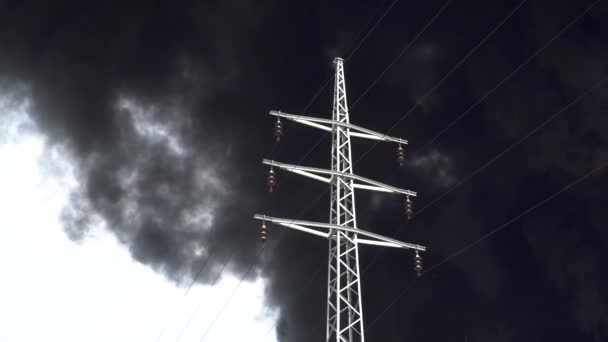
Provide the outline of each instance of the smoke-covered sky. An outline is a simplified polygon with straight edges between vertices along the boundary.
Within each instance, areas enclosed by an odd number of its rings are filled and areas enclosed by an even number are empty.
[[[276,332],[280,342],[321,340],[324,334],[327,242],[272,226],[270,244],[259,257],[258,224],[251,219],[254,213],[327,221],[329,202],[324,185],[280,172],[277,193],[266,194],[262,157],[288,162],[328,168],[330,151],[327,136],[305,160],[300,159],[325,133],[286,123],[285,138],[275,147],[269,109],[300,114],[332,71],[331,59],[355,52],[345,65],[352,122],[384,133],[399,121],[390,134],[410,140],[407,166],[397,169],[394,145],[378,145],[354,167],[358,174],[419,192],[414,209],[426,208],[406,226],[400,197],[360,194],[357,200],[359,226],[370,230],[428,246],[423,263],[431,267],[608,160],[608,91],[602,80],[608,75],[608,6],[602,1],[452,1],[368,92],[365,91],[446,2],[442,1],[306,2],[232,0],[151,2],[3,1],[0,7],[0,93],[16,101],[30,101],[30,115],[49,146],[60,149],[73,163],[77,184],[62,211],[63,232],[83,247],[100,221],[133,259],[181,286],[195,277],[199,284],[209,284],[228,257],[227,273],[250,280],[266,278],[266,305],[281,310]],[[363,301],[368,340],[552,341],[608,341],[607,249],[606,172],[599,171],[489,238],[422,276],[378,321],[374,320],[414,279],[411,253],[362,248],[360,257],[364,273]],[[309,115],[331,116],[331,85],[306,110]],[[524,137],[523,141],[469,179],[470,174]],[[371,145],[357,141],[352,146],[357,160]],[[436,202],[434,199],[456,186],[453,191]],[[549,123],[527,135],[550,117]]]

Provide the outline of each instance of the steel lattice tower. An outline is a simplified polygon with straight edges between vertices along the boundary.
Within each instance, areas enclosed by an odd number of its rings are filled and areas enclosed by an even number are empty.
[[[353,232],[332,230],[329,240],[327,324],[326,331],[327,341],[363,341],[363,321],[359,272],[358,248],[356,242],[357,233]],[[331,189],[330,223],[336,225],[356,228],[355,198],[352,178],[337,176],[330,185]],[[332,133],[332,151],[331,166],[332,171],[353,175],[350,134],[350,127],[341,125],[335,127]],[[332,119],[336,122],[349,124],[349,117],[345,83],[343,59],[336,58],[335,63],[336,71]]]
[[[356,222],[355,199],[355,189],[361,189],[406,195],[406,212],[411,216],[411,205],[410,196],[415,197],[416,193],[409,190],[400,189],[353,174],[353,168],[351,146],[351,137],[399,143],[398,156],[401,162],[404,153],[401,145],[407,144],[406,140],[392,137],[350,124],[347,101],[344,71],[344,61],[340,58],[335,58],[335,77],[332,120],[316,118],[273,111],[269,114],[276,116],[275,133],[278,141],[283,132],[283,126],[279,118],[285,118],[289,120],[331,132],[332,138],[331,170],[285,164],[265,159],[263,163],[271,166],[268,182],[271,192],[275,184],[275,175],[273,167],[292,172],[328,183],[331,189],[330,224],[324,223],[277,218],[264,215],[254,215],[254,218],[262,220],[262,239],[265,240],[267,234],[265,222],[271,222],[329,239],[327,311],[326,342],[364,342],[364,331],[358,246],[363,244],[416,250],[416,271],[421,272],[420,258],[417,251],[426,251],[425,247],[392,239],[358,228]]]

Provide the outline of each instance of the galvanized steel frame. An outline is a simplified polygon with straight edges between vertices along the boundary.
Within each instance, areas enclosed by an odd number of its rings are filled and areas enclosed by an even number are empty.
[[[330,224],[279,218],[263,215],[253,215],[256,219],[270,222],[329,239],[327,309],[326,342],[364,342],[364,331],[358,245],[363,244],[425,251],[426,247],[403,242],[357,228],[354,189],[361,189],[416,196],[417,192],[397,188],[353,174],[353,167],[350,137],[355,137],[403,144],[407,144],[407,140],[396,138],[354,125],[350,124],[345,85],[344,64],[342,58],[335,58],[335,76],[332,120],[289,114],[271,110],[269,114],[313,127],[332,132],[332,147],[331,170],[286,164],[264,159],[263,163],[272,166],[330,184],[331,195],[330,214]],[[325,228],[328,232],[320,231],[314,228]],[[358,235],[365,236],[372,239],[360,239]]]

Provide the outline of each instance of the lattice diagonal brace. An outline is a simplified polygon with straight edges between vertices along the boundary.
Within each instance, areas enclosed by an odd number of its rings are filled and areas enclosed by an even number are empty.
[[[326,341],[331,342],[345,341],[352,342],[364,341],[361,289],[358,248],[356,241],[356,233],[344,231],[331,230],[329,238],[328,289]],[[356,227],[355,200],[354,196],[353,179],[334,175],[330,184],[331,190],[330,223],[339,226]],[[331,163],[332,171],[343,173],[352,174],[352,160],[350,134],[350,128],[342,125],[333,125],[332,138],[332,159]],[[344,123],[349,123],[349,117],[345,84],[344,67],[342,58],[335,58],[335,81],[333,111],[332,116],[333,121]]]

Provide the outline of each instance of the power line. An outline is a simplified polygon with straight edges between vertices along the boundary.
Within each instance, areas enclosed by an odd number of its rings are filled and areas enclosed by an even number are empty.
[[[368,29],[366,33],[355,47],[351,51],[346,59],[347,61],[354,56],[354,55],[363,44],[366,40],[375,30],[394,6],[399,0],[394,0],[375,23]],[[303,116],[306,112],[312,105],[322,93],[334,78],[333,74],[325,80],[317,91],[308,103],[301,112],[300,116]],[[327,137],[324,135],[318,139],[316,143],[311,146],[307,151],[299,160],[296,164],[301,164],[324,140]],[[274,145],[269,155],[271,156],[274,155],[278,145],[278,141]]]
[[[425,98],[427,97],[448,77],[470,57],[488,38],[492,35],[512,16],[514,12],[522,6],[527,0],[524,0],[501,22],[476,46],[458,63],[451,70],[428,92],[422,97]],[[324,84],[322,88],[317,93],[313,99],[314,100],[327,85],[331,79],[330,77]],[[392,126],[389,130],[389,132],[401,121],[410,113],[408,112]],[[313,147],[302,159],[303,160],[319,145],[322,140],[317,143]],[[355,164],[362,158],[371,151],[371,149],[377,144],[374,144]],[[447,6],[448,2],[440,9],[439,13],[441,13]],[[431,20],[434,21],[438,14]],[[364,94],[368,92],[370,90],[365,90]],[[386,11],[384,16],[382,16],[381,19],[386,15]],[[364,36],[364,40],[365,39],[368,35]],[[392,8],[392,4],[388,9]],[[373,28],[377,27],[375,24]],[[388,69],[387,67],[383,73]],[[424,30],[427,28],[425,26]],[[370,86],[368,89],[372,88]],[[358,49],[358,47],[354,50]],[[394,65],[394,60],[393,63]],[[376,82],[378,81],[373,81]],[[238,285],[237,288],[238,290]]]
[[[367,32],[359,42],[352,50],[347,56],[344,61],[348,61],[358,50],[363,44],[371,33],[373,33],[378,26],[399,0],[394,0],[388,7],[382,15],[375,23]]]
[[[414,37],[402,50],[396,59],[394,59],[388,67],[384,69],[380,76],[375,79],[368,87],[365,92],[358,97],[355,101],[355,103],[367,93],[390,67],[400,58],[403,56],[404,52],[408,50],[435,21],[453,0],[447,0],[444,4],[436,13]],[[327,135],[323,135],[298,161],[297,164],[301,164],[327,137]],[[355,161],[353,165],[356,165],[365,155],[369,153],[376,143],[359,158]],[[320,90],[324,89],[331,80],[333,80],[333,76],[325,80],[324,86]],[[380,19],[380,20],[384,18],[386,14],[392,7],[391,5],[388,10]],[[389,133],[394,128],[395,124],[389,129]],[[375,28],[378,25],[374,25]],[[354,104],[351,108],[354,108]],[[300,114],[301,117],[304,114]],[[396,0],[393,4],[397,2]]]
[[[500,22],[474,47],[431,89],[422,97],[425,98],[429,96],[436,89],[459,67],[484,43],[524,4],[528,0],[523,0]],[[445,9],[449,5],[450,1],[448,1],[441,7],[436,15],[430,19],[430,23],[434,22],[436,19]],[[389,132],[412,111],[410,110],[390,128],[386,134],[391,133]],[[375,147],[376,143],[353,164],[354,167],[359,161]],[[417,40],[420,36],[431,24],[427,24],[423,28],[420,33],[415,36],[414,40]],[[318,146],[323,139],[322,137],[305,156],[302,160]],[[361,96],[365,95],[373,85],[380,78],[377,78]],[[403,49],[404,51],[409,48],[410,44],[409,44]],[[391,65],[382,72],[385,73]],[[399,59],[403,54],[401,52]],[[394,64],[395,60],[391,63]],[[269,333],[267,332],[265,336]]]
[[[350,59],[357,51],[361,47],[364,42],[377,27],[390,11],[399,0],[394,0],[387,9],[382,15],[375,23],[367,32],[355,47],[349,54],[347,58]],[[304,113],[308,110],[321,94],[325,89],[329,83],[333,80],[333,75],[325,80],[321,86],[313,96],[301,112]],[[306,159],[322,141],[321,138],[301,159],[299,163]],[[279,144],[275,143],[270,153],[271,155],[275,152],[278,145]],[[201,268],[194,279],[193,283],[201,272],[203,268]],[[234,292],[239,288],[242,281],[242,279],[237,286]],[[226,307],[230,301],[232,297],[232,295],[225,305]],[[259,256],[263,250],[263,249],[255,256]],[[211,325],[208,329],[212,329],[213,321]],[[320,194],[319,199],[324,195],[325,194]],[[280,234],[279,241],[283,235],[284,234]],[[250,269],[254,266],[254,262],[250,268]],[[206,332],[203,338],[208,333]],[[187,293],[190,289],[187,290],[186,295]],[[162,331],[161,334],[162,337]]]
[[[176,339],[176,342],[180,339],[185,331],[189,326],[192,320],[195,315],[199,310],[202,305],[203,301],[200,301],[199,304],[184,326],[180,332]],[[224,269],[227,265],[231,259],[234,254],[234,250],[226,259],[210,286],[210,288],[214,287],[218,280],[219,280],[222,273]]]
[[[562,113],[578,102],[589,93],[599,87],[607,78],[603,78],[572,101],[544,121],[538,126],[526,135],[477,169],[443,193],[429,202],[412,216],[417,216],[434,204],[442,199],[461,185],[467,182],[476,175],[488,167],[505,154],[520,144]],[[475,106],[485,99],[509,78],[513,76],[515,72],[519,71],[523,65],[527,63],[542,50],[546,48],[550,43],[554,41],[577,21],[594,6],[600,1],[597,1],[590,6],[580,15],[566,25],[544,45],[518,66],[506,77],[502,80],[490,91],[485,94],[481,100],[477,101],[474,105]],[[364,268],[364,274],[377,260],[379,253],[376,253],[371,262]],[[443,133],[453,126],[452,122],[440,132]],[[471,107],[456,119],[457,120],[472,109]],[[426,143],[423,147],[418,149],[415,153],[422,151],[425,146],[430,146]],[[398,228],[392,236],[396,237],[400,231]]]
[[[447,191],[434,199],[417,212],[414,216],[418,215],[461,185],[467,182],[477,174],[485,169],[505,154],[526,140],[532,135],[552,121],[559,115],[566,111],[579,102],[586,96],[602,84],[608,78],[604,77],[573,100],[561,109],[549,117],[531,131],[526,135],[514,143],[487,162]],[[569,28],[594,6],[600,1],[597,1],[587,8],[584,13],[576,17],[573,21],[569,23],[552,38],[542,48],[538,50],[529,58],[512,72],[509,77],[520,69],[524,63],[527,63],[540,52],[540,50],[544,49],[560,35],[564,33]],[[378,255],[369,263],[363,271],[363,275],[367,272],[372,264],[376,261]],[[503,79],[491,92],[495,91],[495,89],[506,81]],[[483,101],[490,94],[486,93],[482,100],[478,101],[479,102]],[[410,284],[404,293],[412,286]],[[363,156],[354,163],[355,165]],[[447,130],[446,128],[443,132]],[[396,235],[397,231],[393,237]]]
[[[313,276],[311,276],[307,283],[303,286],[302,285],[302,289],[309,288],[312,284],[315,279],[321,274],[322,268],[318,268]],[[275,327],[276,327],[277,323],[276,320],[273,324],[259,340],[259,342],[263,342],[270,333]],[[302,290],[298,293],[298,295],[302,295],[308,293]],[[293,299],[295,302],[295,299],[301,297],[299,296],[294,296],[288,299]]]
[[[255,263],[251,263],[251,264],[247,271],[242,276],[239,282],[232,292],[228,299],[225,303],[224,305],[216,315],[208,327],[199,341],[200,342],[204,340],[208,333],[211,329],[216,321],[220,316],[229,304],[240,286],[244,280],[248,275],[254,267]],[[261,254],[264,249],[265,245],[262,245],[260,253],[257,255]]]
[[[345,60],[350,60],[363,44],[367,39],[375,30],[378,26],[392,9],[396,3],[401,0],[394,0],[389,6],[383,13],[380,17],[366,32],[356,45],[352,48],[350,53],[347,56]],[[333,74],[325,80],[317,91],[301,112],[300,112],[303,116],[314,103],[327,87],[334,78]],[[315,150],[318,145],[322,142],[323,138],[320,138],[318,142],[313,145],[310,150],[305,153],[301,160],[298,164],[304,160]],[[273,155],[278,145],[279,144],[274,144],[273,148],[269,155]]]
[[[478,168],[469,175],[461,180],[445,192],[428,203],[417,212],[414,216],[419,214],[435,203],[439,201],[458,187],[467,182],[477,174],[484,170],[505,154],[512,150],[514,148],[522,143],[545,126],[556,118],[561,114],[580,102],[586,96],[597,88],[608,79],[605,75],[603,78],[571,101],[565,106],[547,118],[527,134],[515,142],[491,159]]]
[[[472,172],[467,176],[456,183],[449,189],[430,201],[413,215],[413,219],[456,189],[470,180],[475,176],[487,168],[507,153],[522,143],[534,134],[543,128],[559,116],[581,101],[585,97],[595,90],[608,79],[608,75],[604,77],[580,94],[574,99],[557,111],[544,120],[524,136],[519,139]],[[377,252],[372,260],[365,268],[363,272],[365,273],[377,260],[379,256]],[[392,236],[394,238],[400,233],[400,229],[397,229]]]
[[[388,70],[392,68],[397,61],[401,59],[405,52],[409,50],[413,45],[426,31],[453,1],[454,0],[447,0],[444,4],[436,13],[414,37],[409,43],[404,46],[400,52],[385,68],[380,74],[353,102],[350,109],[354,109],[358,103],[377,83],[385,74]]]
[[[517,6],[500,22],[472,49],[428,92],[427,92],[423,98],[427,97],[436,89],[458,68],[484,43],[524,4],[528,0],[524,0]],[[431,19],[430,23],[426,25],[421,32],[421,33],[415,36],[414,41],[418,39],[423,32],[429,27],[431,23],[435,21],[438,16],[446,9],[450,2],[449,0],[441,7],[436,15]],[[362,95],[365,95],[377,81],[397,60],[394,60],[373,83],[366,90]],[[375,147],[376,143],[352,165],[355,165],[367,154]],[[408,112],[389,129],[389,132],[410,113]],[[305,159],[312,150],[318,146],[323,139],[320,139],[306,155],[301,160]],[[401,52],[397,59],[401,57],[411,44],[408,44]]]
[[[593,174],[607,167],[608,166],[608,162],[605,163],[591,170],[551,195],[534,205],[530,207],[518,215],[514,217],[457,251],[453,253],[440,262],[431,267],[422,274],[425,275],[439,267],[448,261],[460,255],[469,249],[512,224],[514,222],[525,216],[564,192],[575,186]],[[418,279],[415,279],[398,294],[389,304],[366,328],[369,329],[395,304],[409,291]]]
[[[582,93],[559,110],[550,116],[533,129],[527,134],[515,142],[482,165],[466,177],[462,179],[457,183],[455,184],[449,189],[429,202],[418,211],[414,216],[414,218],[431,206],[442,199],[457,188],[472,179],[476,175],[484,170],[495,162],[505,154],[515,148],[556,118],[561,114],[580,102],[583,98],[596,89],[608,79],[608,76],[605,76]],[[377,261],[378,253],[366,268],[364,272]],[[392,237],[398,236],[399,230],[396,230]]]
[[[552,43],[557,39],[573,25],[591,10],[595,6],[602,0],[597,0],[586,8],[581,14],[576,17],[566,25],[545,44],[538,49],[516,68],[513,70],[505,77],[493,88],[487,92],[472,105],[449,124],[429,141],[422,146],[419,150],[422,150],[433,143],[448,130],[461,119],[469,113],[489,96],[494,93],[497,89],[510,79],[533,59],[536,57]]]
[[[532,135],[545,126],[559,115],[567,110],[571,107],[576,104],[591,92],[601,85],[607,79],[604,77],[562,108],[542,122],[526,135],[501,152],[460,181],[439,196],[429,202],[414,214],[415,217],[437,202],[442,199],[457,188],[471,179],[476,175],[484,170],[505,154],[526,140]],[[559,36],[565,32],[564,28],[569,28],[594,6],[600,1],[596,1],[580,15],[566,25],[555,35],[548,42],[554,42]],[[375,263],[378,255],[377,253],[365,270]],[[522,65],[529,62],[531,58],[529,58],[513,70],[520,70]],[[545,44],[542,48],[536,51],[532,56],[536,56],[541,50],[546,48],[550,44]],[[504,79],[499,82],[499,85],[503,84],[507,77],[511,77],[514,73],[513,71]],[[446,131],[454,124],[449,124],[442,132]],[[487,92],[482,99],[484,100],[488,97],[490,92]],[[398,236],[399,230],[394,233],[393,237]],[[420,152],[424,148],[419,148],[416,153]],[[491,92],[496,90],[498,85],[491,90]],[[481,102],[477,101],[475,105]],[[465,113],[471,109],[470,107]],[[427,147],[429,144],[425,144]]]
[[[444,4],[413,38],[409,43],[404,46],[400,53],[367,88],[355,101],[355,105],[381,78],[396,62],[421,36],[436,20],[450,4],[454,0],[447,0]],[[317,146],[327,137],[323,136],[312,146],[298,162],[300,165]],[[309,287],[314,279],[321,273],[322,267],[317,269],[314,275],[304,287]],[[259,341],[263,341],[276,326],[277,322],[275,322]],[[381,18],[382,20],[397,1],[394,1]],[[333,77],[329,77],[322,88],[323,90],[329,81],[333,80]],[[329,191],[327,190],[319,198],[319,199]],[[360,159],[353,164],[356,165]],[[319,200],[316,200],[311,203],[315,203]],[[353,106],[350,108],[354,108],[354,104]],[[352,56],[352,52],[350,57]]]
[[[385,134],[385,136],[392,132],[395,127],[415,110],[419,103],[425,100],[450,76],[460,67],[490,38],[502,27],[527,0],[522,0],[519,4],[510,11],[507,16],[500,21],[487,35],[471,49],[430,89],[422,96],[418,103],[413,106],[392,125]],[[374,149],[379,142],[376,142],[358,158],[353,165],[355,165]],[[323,136],[304,156],[298,163],[299,164],[319,145],[326,136]],[[431,18],[430,22],[434,22],[441,12],[446,8],[450,1],[448,1],[439,9],[438,14]],[[413,41],[417,40],[424,30],[425,31],[429,27],[428,23],[415,37]],[[372,85],[370,85],[366,91],[360,97],[362,96],[371,89]],[[377,78],[372,84],[378,80]],[[359,98],[354,101],[357,102]],[[394,64],[395,60],[391,63]],[[410,45],[408,44],[406,48]]]
[[[474,246],[490,237],[492,235],[500,231],[519,219],[524,216],[553,199],[562,193],[568,190],[593,174],[608,166],[608,162],[601,165],[591,170],[581,177],[572,182],[535,205],[525,210],[525,211],[498,227],[456,252],[447,257],[443,260],[435,265],[429,268],[425,273],[433,270],[444,264],[446,262],[458,256]]]
[[[464,112],[460,115],[438,134],[417,151],[419,151],[430,145],[458,121],[483,101],[522,68],[560,36],[597,4],[599,0],[588,6],[585,11],[564,27],[552,38],[544,45],[528,58],[482,97]],[[453,0],[448,0],[422,29],[401,51],[398,55],[353,103],[353,108],[362,97],[366,95],[369,91],[382,77],[402,56],[417,40],[450,4]],[[468,59],[476,49],[477,49],[507,21],[527,0],[523,0],[502,21],[471,50],[428,92],[422,97],[425,98],[432,92],[441,85],[442,82]],[[349,58],[359,49],[367,37],[371,34],[392,8],[399,0],[394,0],[380,18],[367,33],[356,47],[351,52],[348,57]],[[306,112],[334,77],[330,77],[323,84],[308,103],[302,112]],[[183,296],[187,296],[209,259],[208,257],[195,276],[185,292]],[[305,160],[312,151],[322,142],[323,138],[314,144],[300,160],[298,164]],[[421,209],[416,215],[455,189],[454,187]],[[412,108],[393,125],[389,128],[389,132],[415,108]],[[355,165],[376,146],[377,142],[355,162]],[[167,327],[164,327],[156,341],[160,339]],[[480,168],[469,177],[472,177],[483,169]],[[495,160],[493,160],[483,166],[484,169]],[[273,153],[278,144],[275,144],[271,154]],[[457,186],[467,181],[467,179],[457,185]],[[495,159],[500,158],[499,154]]]
[[[367,88],[365,92],[358,97],[350,108],[353,109],[358,101],[365,95],[394,64],[420,37],[436,20],[443,12],[453,0],[447,0],[444,4],[436,13],[423,27],[414,37],[409,43],[405,45],[401,52]],[[327,137],[327,135],[323,135],[316,143],[312,145],[310,149],[298,160],[297,164],[301,164]],[[312,103],[328,85],[330,81],[334,79],[333,74],[324,82],[322,86],[317,92],[313,98],[299,116],[303,116],[304,112],[312,105]],[[393,7],[399,0],[396,0],[391,4],[377,22],[371,27],[372,32]],[[347,59],[351,57],[358,48],[353,50]],[[365,39],[369,36],[369,32],[362,38]],[[360,157],[355,164],[361,159]],[[366,154],[370,152],[367,150]],[[361,43],[357,46],[360,47]]]
[[[234,250],[226,259],[211,285],[210,284],[211,289],[216,284],[223,272],[225,268],[231,259],[234,254]],[[194,316],[200,308],[203,302],[201,300],[197,308],[189,318],[186,324],[182,329],[180,333],[176,339],[176,342],[179,340],[191,322]],[[233,289],[233,293],[224,305],[225,308],[231,300],[234,294],[255,264],[255,262],[252,262],[247,272],[244,274],[234,290]],[[256,258],[260,257],[266,246],[267,245],[263,245],[261,249],[256,254]],[[304,214],[312,208],[312,204],[305,209],[301,212],[300,216]],[[282,237],[285,231],[281,231],[279,238],[277,239],[277,243]],[[325,194],[321,194],[320,196],[312,202],[315,203]],[[213,323],[209,326],[208,330],[212,328]],[[218,318],[216,317],[213,322]],[[197,276],[201,273],[199,272]],[[219,312],[223,311],[223,309]]]
[[[440,86],[442,82],[446,79],[459,67],[486,41],[524,4],[528,0],[523,0],[476,45],[434,86],[422,97],[425,98],[431,95],[434,90]],[[436,19],[447,7],[452,0],[448,0],[419,32],[414,38],[410,44],[406,45],[406,49],[418,39],[421,35]],[[323,136],[310,148],[298,162],[300,165],[324,139],[327,136]],[[379,142],[376,142],[360,157],[353,163],[353,166],[357,165]],[[415,108],[415,106],[407,112],[394,124],[389,129],[385,136],[401,121]],[[325,83],[326,84],[334,77],[330,77]],[[372,87],[370,86],[367,91]]]
[[[243,281],[253,268],[255,265],[255,261],[250,264],[250,266],[247,271],[244,273],[236,287],[234,289],[231,295],[227,300],[222,308],[216,316],[212,323],[208,327],[202,338],[207,334],[223,311],[230,303],[234,295],[241,285]],[[326,194],[322,193],[310,203],[310,205],[305,208],[299,213],[298,217],[303,216],[308,210],[312,209],[313,205],[320,200],[321,197]],[[260,257],[262,253],[265,249],[267,245],[265,243],[256,254],[256,259]],[[279,236],[275,241],[275,245],[281,240],[284,235],[285,230],[282,230],[279,235]],[[218,275],[219,276],[223,271],[223,267]]]
[[[362,94],[358,96],[350,107],[351,110],[355,108],[360,99],[362,99],[376,84],[383,76],[403,55],[421,36],[436,20],[450,4],[454,0],[447,0],[444,4],[436,13],[414,37],[409,43],[404,46],[400,53],[381,73],[366,89]],[[296,164],[301,164],[329,135],[324,135],[317,140],[317,141],[300,159]],[[333,80],[333,75],[325,81],[323,86],[317,93],[314,99],[325,89],[331,80]],[[382,20],[398,0],[391,5],[380,19]],[[299,116],[303,116],[304,111],[303,110]],[[309,108],[312,103],[308,104],[307,108]],[[378,21],[373,28],[377,27]],[[352,52],[349,57],[352,57]],[[364,155],[370,152],[368,151]],[[389,131],[392,130],[393,126]]]
[[[531,131],[526,135],[514,143],[448,190],[424,206],[416,215],[420,214],[424,210],[432,205],[485,169],[506,153],[513,149],[556,118],[557,116],[566,111],[606,81],[607,77],[605,76],[561,109],[549,117]],[[514,222],[582,181],[594,173],[608,166],[608,162],[589,172],[550,196],[480,238],[423,272],[425,274],[435,269],[451,259],[463,253],[470,248],[488,238],[492,235],[505,228]],[[512,72],[495,87],[484,95],[482,99],[478,101],[457,118],[428,143],[422,147],[428,146],[434,141],[457,121],[487,97],[515,73],[520,70],[523,65],[526,64],[580,19],[596,5],[599,0],[589,6],[578,16],[561,30],[542,47]],[[378,320],[384,314],[404,295],[409,291],[418,279],[415,279],[393,300],[367,328],[371,328]]]
[[[522,0],[519,4],[510,11],[507,16],[500,21],[486,36],[464,55],[462,59],[453,66],[442,78],[421,97],[419,101],[406,112],[390,127],[386,133],[387,134],[391,133],[393,129],[413,112],[419,104],[424,101],[438,88],[442,85],[444,81],[460,67],[490,38],[512,17],[517,10],[523,6],[528,0]],[[379,142],[376,142],[358,159],[361,160],[375,148]]]
[[[242,276],[239,282],[228,299],[224,304],[222,308],[208,327],[201,340],[205,337],[212,327],[217,319],[226,307],[228,306],[237,290],[241,285],[243,281],[251,271],[255,265],[255,261],[250,264],[250,266],[248,269]],[[213,287],[223,272],[225,267],[234,254],[234,251],[223,265],[211,286]],[[308,210],[312,209],[313,205],[324,195],[323,193],[313,200],[310,205],[300,212],[299,216],[304,215]],[[190,317],[186,326],[182,331],[176,340],[177,342],[182,335],[186,328],[190,323],[194,315],[198,310],[203,302],[200,302],[199,306],[195,312]],[[256,254],[255,259],[259,258],[265,249],[266,245],[265,243]],[[278,243],[282,238],[284,234],[284,230],[282,230],[279,235],[275,243]]]
[[[273,223],[327,239],[329,243],[328,266],[327,325],[327,341],[364,341],[363,308],[361,290],[361,278],[359,270],[359,245],[367,244],[371,245],[416,250],[416,273],[421,271],[418,252],[425,251],[426,247],[416,244],[402,242],[357,228],[355,204],[355,188],[362,188],[372,191],[397,193],[407,195],[406,203],[410,203],[410,196],[415,197],[417,193],[410,190],[400,189],[358,176],[353,173],[352,160],[351,137],[402,143],[407,141],[399,138],[391,137],[363,128],[350,125],[346,93],[346,86],[343,58],[335,58],[335,82],[332,120],[317,119],[333,127],[316,124],[314,118],[307,118],[300,119],[296,116],[275,112],[271,114],[320,129],[332,131],[331,166],[329,170],[286,164],[264,160],[264,164],[270,165],[330,184],[331,190],[330,213],[329,223],[304,221],[276,218],[265,215],[254,215],[255,219],[262,220],[262,238],[265,238],[265,221]],[[272,169],[269,178],[270,190],[274,184]]]
[[[201,265],[201,266],[195,275],[192,279],[189,285],[185,291],[181,299],[183,301],[188,295],[191,289],[204,269],[208,263],[214,249],[217,245],[217,241],[210,249],[205,260]],[[169,319],[161,331],[156,340],[158,342],[162,337],[169,325],[172,323],[176,309],[171,314]],[[176,308],[180,304],[175,304]]]
[[[304,115],[306,112],[312,105],[322,93],[333,78],[333,76],[331,76],[324,81],[319,89],[315,93],[311,99],[307,104],[302,111],[300,115]],[[278,146],[278,141],[275,141],[275,142],[271,151],[268,156],[273,156]],[[311,153],[318,144],[317,143],[310,151],[306,153],[306,156]]]

